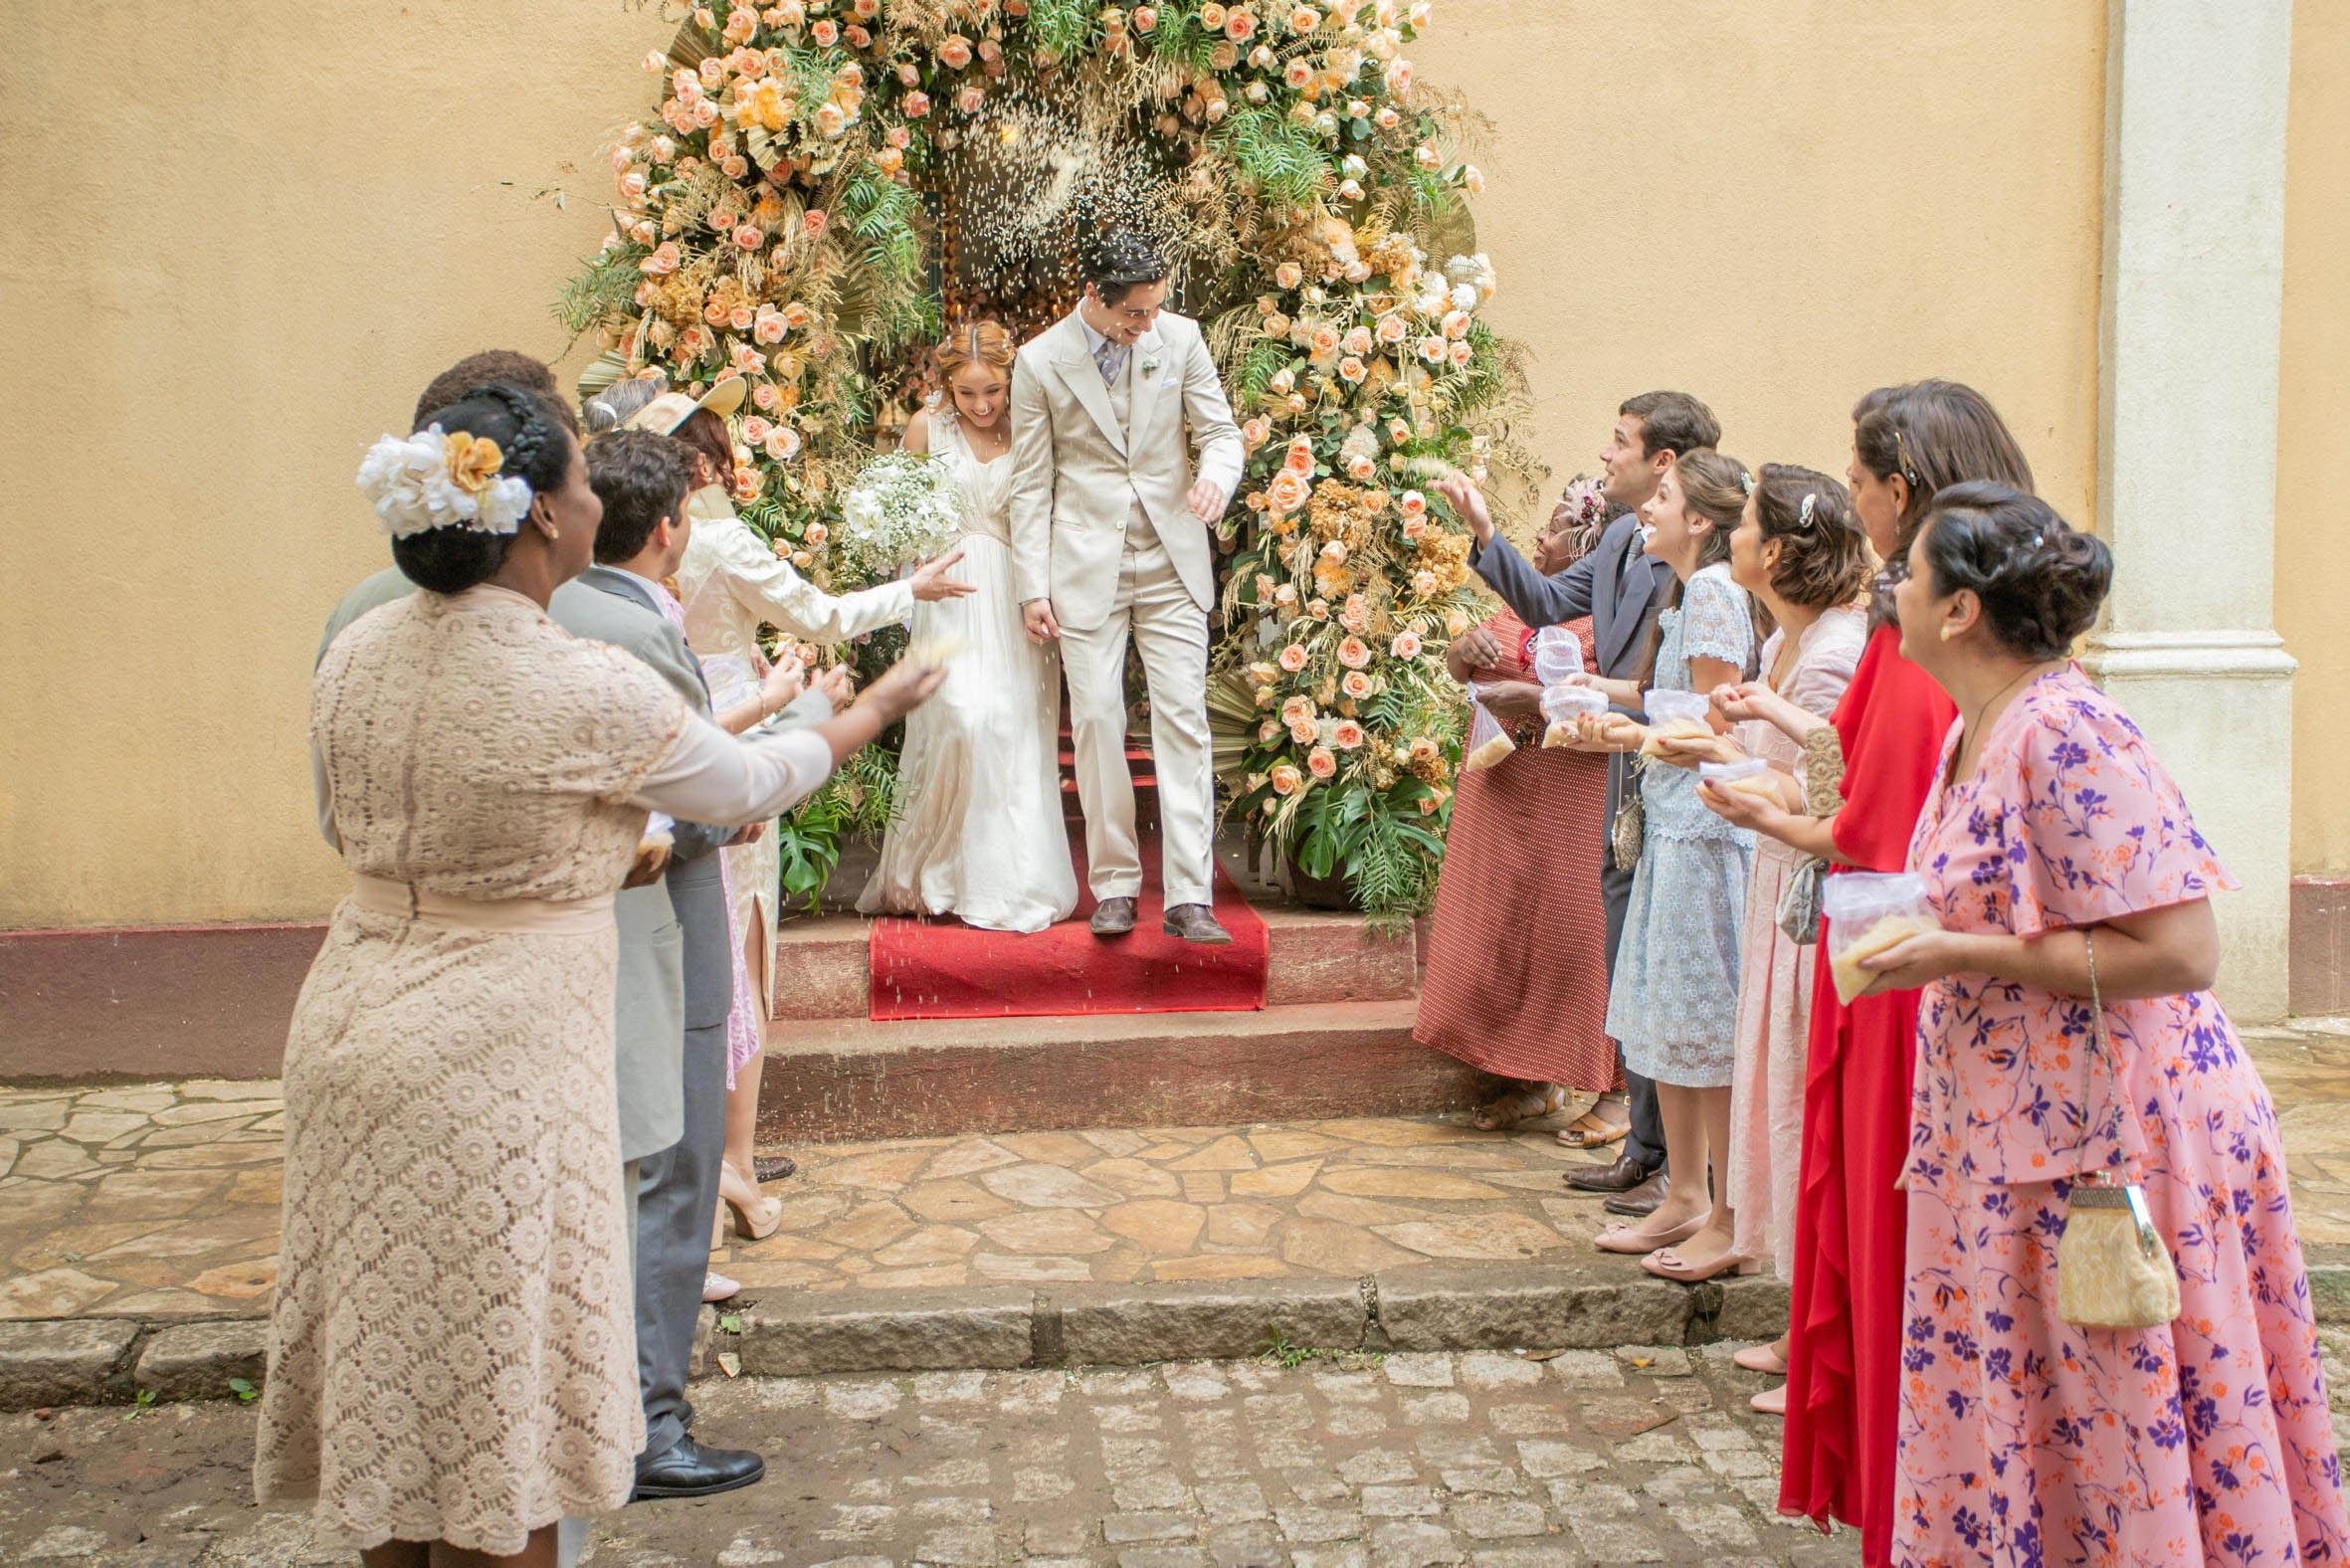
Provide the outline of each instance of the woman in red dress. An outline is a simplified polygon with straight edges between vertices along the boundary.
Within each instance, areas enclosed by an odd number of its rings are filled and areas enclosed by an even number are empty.
[[[1905,1205],[1894,1184],[1906,1157],[1919,1000],[1915,990],[1839,1002],[1826,958],[1823,928],[1810,1031],[1787,1372],[1781,1511],[1856,1525],[1869,1568],[1889,1563],[1894,1494],[1905,1247]],[[1832,871],[1900,872],[1955,709],[1939,685],[1900,654],[1889,594],[1936,490],[1956,483],[1992,479],[2031,491],[2031,469],[2004,423],[1982,394],[1955,382],[1929,381],[1870,392],[1857,407],[1851,483],[1856,508],[1887,572],[1871,614],[1871,636],[1850,686],[1827,724],[1758,686],[1742,686],[1723,703],[1730,716],[1771,721],[1815,754],[1832,745],[1841,750],[1845,804],[1832,818],[1796,816],[1741,796],[1723,815],[1828,862]],[[1746,1352],[1741,1364],[1776,1372],[1768,1355]]]
[[[1477,1126],[1493,1129],[1564,1110],[1573,1091],[1603,1092],[1621,1089],[1616,1052],[1603,1027],[1608,991],[1600,872],[1608,758],[1539,745],[1545,728],[1531,662],[1532,632],[1504,609],[1455,642],[1447,660],[1456,679],[1493,686],[1487,704],[1519,748],[1490,767],[1460,776],[1431,923],[1425,979],[1414,1031],[1416,1041],[1517,1083],[1475,1113]],[[1530,556],[1539,571],[1558,573],[1586,551],[1607,519],[1583,505],[1572,484]],[[1594,1143],[1622,1136],[1629,1114],[1620,1105],[1612,1119],[1596,1105],[1583,1130]],[[1589,618],[1570,623],[1587,670],[1596,664]]]

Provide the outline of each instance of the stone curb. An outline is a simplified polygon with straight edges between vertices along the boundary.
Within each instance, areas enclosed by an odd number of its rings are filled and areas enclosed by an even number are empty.
[[[873,1292],[858,1297],[804,1292],[705,1310],[696,1356],[698,1375],[719,1375],[721,1354],[732,1353],[742,1374],[771,1375],[1103,1365],[1254,1356],[1279,1343],[1302,1350],[1409,1351],[1514,1348],[1585,1349],[1768,1339],[1786,1326],[1790,1294],[1784,1281],[1756,1276],[1686,1286],[1651,1277],[1627,1262],[1398,1270],[1355,1279],[1275,1279]],[[160,1322],[92,1318],[0,1322],[0,1410],[132,1402],[142,1390],[163,1401],[228,1397],[232,1378],[260,1386],[267,1327],[262,1318]],[[2320,1323],[2350,1324],[2350,1262],[2311,1248],[2310,1288]]]

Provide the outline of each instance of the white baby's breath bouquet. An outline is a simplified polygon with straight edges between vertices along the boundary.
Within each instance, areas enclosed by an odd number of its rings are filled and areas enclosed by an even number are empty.
[[[831,539],[835,567],[866,580],[882,581],[901,566],[939,554],[953,546],[960,536],[961,496],[948,466],[928,457],[906,453],[892,453],[874,460],[851,487],[843,502],[841,526]]]

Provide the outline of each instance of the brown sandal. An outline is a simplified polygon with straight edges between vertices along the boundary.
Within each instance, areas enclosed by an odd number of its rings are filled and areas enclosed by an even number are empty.
[[[1564,1109],[1570,1092],[1559,1084],[1544,1084],[1507,1092],[1476,1108],[1471,1114],[1471,1125],[1479,1130],[1497,1131],[1510,1129],[1524,1122],[1554,1114]]]
[[[1609,1094],[1602,1094],[1580,1117],[1556,1134],[1559,1141],[1569,1147],[1597,1149],[1622,1141],[1628,1136],[1630,1128],[1630,1111],[1627,1100],[1618,1099],[1614,1102],[1625,1110],[1623,1121],[1612,1121],[1599,1113],[1600,1106],[1610,1102]]]

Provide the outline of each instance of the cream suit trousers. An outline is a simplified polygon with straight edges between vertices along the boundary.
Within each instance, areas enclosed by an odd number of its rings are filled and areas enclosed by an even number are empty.
[[[1146,672],[1161,832],[1162,876],[1166,906],[1211,902],[1214,804],[1211,737],[1205,699],[1209,638],[1207,616],[1181,579],[1152,526],[1137,509],[1127,530],[1112,611],[1097,628],[1062,631],[1063,663],[1070,694],[1076,777],[1085,822],[1089,887],[1097,899],[1138,895],[1142,880],[1131,778],[1126,760],[1125,656],[1130,635]]]

